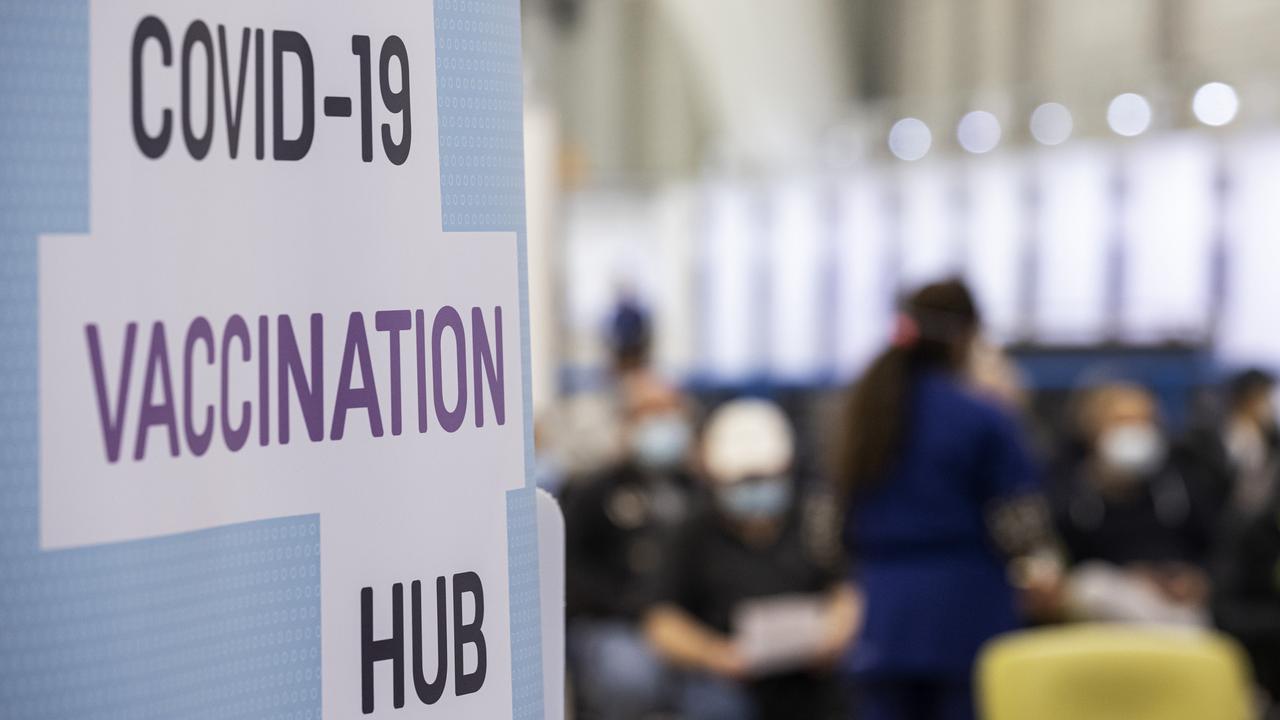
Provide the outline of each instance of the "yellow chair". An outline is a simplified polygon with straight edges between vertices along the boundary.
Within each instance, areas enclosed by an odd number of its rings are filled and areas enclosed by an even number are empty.
[[[994,640],[983,650],[977,668],[978,699],[984,720],[1246,720],[1253,717],[1248,665],[1236,642],[1217,633],[1185,629],[1092,624],[1014,633]]]

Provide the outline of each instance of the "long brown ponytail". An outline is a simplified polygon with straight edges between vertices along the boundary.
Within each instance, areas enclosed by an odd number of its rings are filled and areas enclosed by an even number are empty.
[[[854,501],[874,484],[887,471],[899,452],[908,429],[912,390],[919,373],[929,369],[957,370],[963,365],[968,344],[980,325],[979,313],[969,290],[961,280],[947,280],[925,286],[907,298],[902,305],[893,344],[876,358],[853,388],[846,402],[840,440],[836,445],[838,479],[847,498]]]

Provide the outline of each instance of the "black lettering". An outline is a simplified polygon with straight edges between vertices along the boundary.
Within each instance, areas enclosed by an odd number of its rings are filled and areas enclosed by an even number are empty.
[[[260,29],[255,29],[255,156],[258,161],[265,158],[265,70],[264,47],[264,31]]]
[[[219,53],[221,65],[224,111],[227,127],[229,154],[232,159],[237,158],[248,64],[248,54],[250,42],[250,28],[244,28],[241,41],[240,59],[235,101],[231,98],[230,76],[225,26],[219,24],[218,29]]]
[[[453,575],[453,618],[454,640],[455,691],[458,696],[474,693],[480,690],[484,682],[487,669],[487,652],[485,639],[482,630],[484,615],[483,588],[479,576],[473,572],[466,572]],[[465,672],[464,657],[464,647],[471,643],[476,647],[477,663],[475,671],[469,674]],[[475,609],[473,622],[463,624],[463,595],[469,593],[473,596]]]
[[[380,87],[384,106],[393,114],[400,114],[402,125],[400,143],[393,141],[391,125],[385,122],[381,127],[384,150],[389,160],[396,165],[402,165],[407,159],[411,144],[411,118],[410,81],[407,51],[401,38],[392,34],[384,41],[380,55]],[[397,59],[400,69],[400,89],[396,92],[391,90],[389,67],[391,58]]]
[[[373,630],[372,587],[366,587],[361,590],[361,625],[362,709],[364,715],[374,713],[374,663],[391,659],[393,667],[393,706],[398,709],[404,707],[404,679],[403,666],[404,656],[403,633],[403,588],[401,583],[395,583],[392,589],[392,637],[373,641]]]
[[[421,702],[430,705],[438,701],[443,693],[447,679],[448,652],[447,647],[447,604],[446,581],[443,576],[436,579],[437,665],[434,679],[428,683],[423,672],[423,640],[421,606],[421,582],[415,580],[411,585],[411,608],[413,616],[412,649],[413,678],[416,693]]]
[[[208,27],[203,21],[196,20],[188,28],[183,39],[181,96],[184,139],[189,152],[194,159],[201,160],[206,157],[211,146],[214,128],[214,62],[212,36]],[[203,45],[206,56],[205,105],[205,125],[203,137],[198,137],[192,129],[191,106],[191,53],[196,44]]]
[[[275,160],[294,161],[302,159],[310,149],[314,134],[314,66],[311,52],[305,39],[298,32],[273,30],[273,88],[274,156]],[[302,78],[302,126],[298,137],[291,139],[284,138],[284,99],[283,66],[285,53],[293,53],[299,60]]]
[[[142,51],[147,39],[154,39],[159,43],[161,51],[161,59],[163,66],[168,67],[172,65],[172,51],[170,38],[164,23],[156,16],[147,16],[141,20],[135,32],[132,47],[131,80],[132,86],[132,123],[134,135],[139,148],[147,158],[156,159],[162,156],[166,150],[170,141],[172,132],[172,111],[168,107],[162,110],[161,129],[157,135],[148,134],[143,121],[143,88]]]

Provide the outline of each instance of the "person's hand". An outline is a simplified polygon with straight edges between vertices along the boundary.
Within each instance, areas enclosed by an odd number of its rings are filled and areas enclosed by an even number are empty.
[[[840,635],[827,637],[818,649],[814,659],[814,665],[818,670],[829,671],[837,667],[851,645],[851,638],[847,635]]]
[[[845,582],[833,592],[827,608],[826,619],[827,632],[815,655],[814,664],[817,669],[827,671],[835,669],[853,644],[864,620],[865,600],[861,592],[851,584]]]
[[[1178,564],[1167,569],[1161,576],[1160,588],[1163,594],[1169,599],[1182,605],[1194,607],[1202,607],[1207,604],[1210,591],[1210,583],[1205,573],[1199,569],[1185,564]]]
[[[1052,558],[1034,556],[1021,559],[1014,563],[1011,574],[1024,614],[1034,621],[1047,622],[1059,619],[1065,614],[1065,577],[1061,564]]]
[[[704,660],[705,669],[710,673],[721,678],[734,681],[740,681],[748,675],[749,665],[734,643],[727,641],[722,641],[708,647]]]

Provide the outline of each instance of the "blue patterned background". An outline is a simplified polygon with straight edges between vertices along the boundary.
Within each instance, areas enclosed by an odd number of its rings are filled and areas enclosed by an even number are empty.
[[[52,552],[38,550],[38,504],[36,238],[40,233],[88,231],[88,10],[85,0],[0,0],[0,716],[7,718],[316,718],[320,715],[319,516],[281,518],[144,541]],[[435,6],[444,229],[516,231],[519,236],[526,428],[530,428],[524,237],[519,0],[439,0]],[[542,717],[536,525],[532,485],[508,497],[514,714],[521,719]]]

